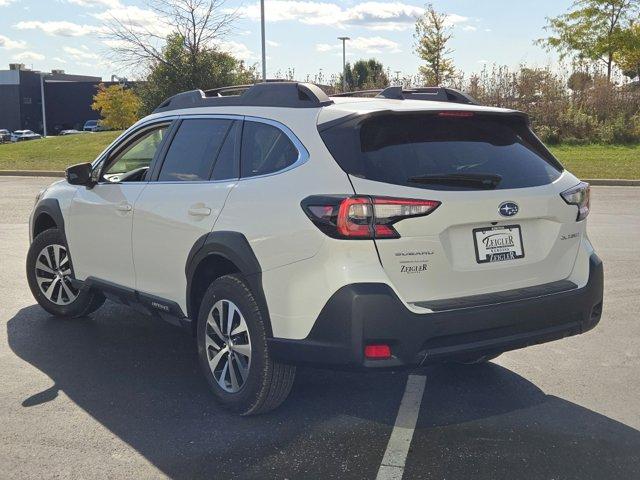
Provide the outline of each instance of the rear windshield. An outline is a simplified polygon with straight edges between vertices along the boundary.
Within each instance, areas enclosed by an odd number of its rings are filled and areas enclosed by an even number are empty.
[[[481,176],[485,175],[500,179],[494,188],[505,189],[532,187],[551,183],[561,175],[562,168],[531,131],[523,118],[516,116],[476,115],[468,117],[447,117],[431,114],[382,114],[364,120],[356,118],[329,128],[321,132],[324,142],[335,159],[347,173],[365,179],[420,188],[450,190],[479,188],[467,184],[440,182],[415,182],[416,178],[422,177]]]

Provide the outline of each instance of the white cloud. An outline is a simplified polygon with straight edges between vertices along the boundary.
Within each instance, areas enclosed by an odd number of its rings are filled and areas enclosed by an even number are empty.
[[[76,60],[89,60],[98,59],[101,57],[96,54],[91,52],[89,48],[83,45],[81,48],[78,48],[66,46],[63,47],[63,51],[71,57]]]
[[[49,35],[71,37],[75,37],[82,36],[94,33],[98,31],[98,27],[87,25],[81,25],[66,21],[22,21],[13,26],[20,30],[40,30]]]
[[[368,54],[376,54],[384,52],[393,53],[399,53],[401,52],[399,43],[398,43],[386,38],[376,36],[374,37],[357,37],[347,42],[347,49],[350,51],[355,51]],[[316,45],[316,51],[323,53],[334,51],[341,51],[342,47],[342,43],[332,44],[321,43]]]
[[[462,28],[463,31],[468,31],[473,32],[477,30],[477,27],[470,25],[466,25],[462,26]]]
[[[26,51],[15,55],[12,57],[14,60],[23,61],[36,60],[34,61],[44,60],[45,56],[41,54],[31,51]]]
[[[266,40],[266,44],[271,47],[279,47],[280,45],[280,43],[274,41],[268,40]]]
[[[247,61],[248,60],[253,60],[257,59],[257,55],[252,51],[244,44],[239,42],[231,41],[219,41],[215,43],[219,49],[230,54],[239,59]]]
[[[0,48],[3,48],[11,50],[16,49],[23,49],[27,47],[26,42],[19,40],[12,40],[6,36],[0,35]]]
[[[346,8],[341,7],[338,3],[294,0],[269,0],[266,6],[266,18],[267,22],[292,21],[299,21],[304,24],[333,26],[343,28],[350,25],[363,27],[372,30],[384,30],[388,31],[403,30],[413,27],[417,17],[424,13],[424,9],[418,6],[397,2],[384,2],[368,1]],[[258,2],[238,9],[240,14],[254,20],[260,20],[260,8]],[[452,25],[467,22],[469,18],[450,13],[447,17],[447,24]]]
[[[77,5],[83,7],[90,7],[88,8],[97,7],[116,8],[122,6],[120,0],[67,0],[68,3]]]
[[[161,18],[153,11],[135,6],[124,6],[120,5],[115,8],[111,8],[100,13],[92,14],[93,17],[104,22],[115,21],[134,29],[138,28],[164,35],[168,32],[166,29],[168,26],[165,21]]]
[[[7,6],[13,2],[15,0],[0,0],[0,7]]]
[[[51,59],[57,63],[64,64],[68,63],[68,62],[60,57],[53,57],[53,59]]]

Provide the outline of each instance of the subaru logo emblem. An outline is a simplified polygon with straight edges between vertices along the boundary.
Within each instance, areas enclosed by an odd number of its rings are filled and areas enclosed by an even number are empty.
[[[503,202],[499,207],[499,212],[501,216],[506,217],[511,217],[517,214],[519,210],[519,209],[518,205],[514,202]]]

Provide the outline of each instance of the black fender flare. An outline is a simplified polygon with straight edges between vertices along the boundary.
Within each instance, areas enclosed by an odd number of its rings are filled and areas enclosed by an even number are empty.
[[[197,320],[198,314],[191,303],[192,282],[198,265],[206,258],[211,255],[218,255],[233,263],[247,281],[263,314],[268,337],[273,337],[270,317],[262,283],[262,270],[253,250],[247,239],[242,233],[230,231],[215,231],[202,236],[195,242],[188,255],[185,268],[187,287],[186,295],[187,303],[187,314],[190,319]]]
[[[53,198],[46,198],[39,201],[34,210],[32,218],[33,218],[33,223],[31,227],[31,241],[35,236],[35,227],[38,219],[41,214],[46,214],[52,218],[58,228],[66,238],[64,220],[58,200]]]

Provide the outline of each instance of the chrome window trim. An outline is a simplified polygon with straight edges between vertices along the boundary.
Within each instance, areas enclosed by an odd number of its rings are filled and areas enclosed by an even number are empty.
[[[217,181],[215,180],[192,182],[175,181],[153,182],[151,183],[169,183],[173,184],[190,183],[215,183],[237,181],[239,182],[268,177],[281,174],[287,172],[304,164],[309,160],[310,154],[304,145],[293,132],[290,128],[278,121],[262,117],[237,114],[202,114],[194,113],[192,114],[184,114],[177,117],[182,120],[193,118],[201,118],[226,119],[262,123],[270,125],[282,131],[293,144],[298,152],[298,157],[294,163],[280,170],[266,174],[247,177],[242,177],[240,171],[240,177],[233,179],[221,180]]]
[[[289,127],[278,121],[272,119],[261,117],[238,114],[203,114],[194,113],[190,114],[173,115],[159,118],[155,118],[135,126],[135,128],[126,131],[113,142],[94,162],[94,168],[102,163],[111,153],[132,136],[137,135],[141,131],[156,124],[163,123],[172,122],[176,120],[199,119],[204,118],[233,120],[240,121],[248,121],[267,124],[272,126],[282,131],[293,144],[298,152],[298,157],[294,163],[280,170],[266,174],[247,177],[241,176],[229,179],[219,180],[175,181],[153,181],[147,180],[143,183],[162,184],[194,184],[227,183],[246,181],[274,176],[287,172],[304,164],[309,160],[310,156],[309,152],[304,145]],[[104,184],[123,185],[127,183],[110,183],[104,182]]]

